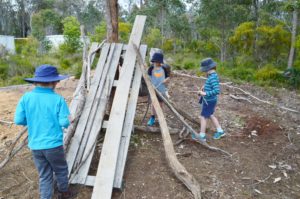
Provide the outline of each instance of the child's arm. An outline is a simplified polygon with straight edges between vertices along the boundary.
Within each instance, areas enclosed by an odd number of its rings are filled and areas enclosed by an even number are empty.
[[[14,119],[14,123],[17,125],[21,125],[26,126],[27,124],[26,114],[25,111],[23,101],[23,97],[22,97],[19,102],[16,109]]]
[[[64,99],[62,97],[61,99],[60,108],[58,117],[60,126],[63,128],[67,128],[70,124],[70,122],[69,118],[70,114],[69,109]]]
[[[217,76],[215,76],[209,80],[209,82],[211,85],[212,86],[212,90],[210,91],[205,92],[205,96],[210,97],[210,96],[214,96],[220,94],[220,89],[219,80]]]

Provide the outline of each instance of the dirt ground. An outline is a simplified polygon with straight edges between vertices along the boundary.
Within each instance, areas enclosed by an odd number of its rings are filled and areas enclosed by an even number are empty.
[[[247,97],[239,91],[223,86],[216,113],[228,136],[216,141],[212,139],[213,129],[210,123],[208,134],[208,143],[234,154],[230,157],[206,149],[197,143],[187,140],[175,148],[179,160],[191,174],[195,176],[201,186],[202,198],[217,199],[248,199],[253,198],[276,199],[300,199],[300,114],[286,111],[275,106],[268,105],[248,97],[249,101],[232,99],[230,94],[242,97]],[[193,197],[189,191],[173,174],[166,161],[162,139],[160,134],[141,132],[135,132],[132,137],[127,162],[124,179],[124,187],[122,191],[114,190],[113,199],[167,199],[188,199]],[[21,152],[0,171],[0,199],[38,198],[38,176],[33,164],[30,151],[26,149]],[[197,119],[200,112],[197,95],[193,92],[205,82],[202,80],[174,75],[169,85],[169,93],[173,101],[182,109]],[[236,85],[261,99],[300,111],[300,95],[295,92],[284,89],[267,89],[247,84]],[[25,86],[20,88],[0,89],[0,120],[12,121],[15,108],[20,96],[32,87]],[[0,161],[4,158],[7,148],[17,133],[22,128],[0,124]],[[62,94],[69,103],[76,85],[76,80],[71,79],[61,83],[56,92]],[[135,124],[140,125],[148,104],[143,102],[148,99],[144,97],[139,100]],[[165,106],[164,108],[169,127],[181,129],[182,125]],[[78,199],[90,198],[92,188],[79,185],[73,186],[79,190]],[[178,139],[178,135],[171,135],[174,142]],[[193,126],[198,132],[199,126]]]

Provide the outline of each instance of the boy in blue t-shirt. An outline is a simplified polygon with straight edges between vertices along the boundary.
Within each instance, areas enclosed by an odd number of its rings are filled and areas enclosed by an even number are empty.
[[[220,92],[219,78],[216,72],[216,64],[211,58],[207,58],[203,60],[202,59],[200,68],[201,72],[205,72],[207,75],[207,79],[204,86],[202,88],[199,92],[199,95],[201,95],[199,103],[200,102],[202,105],[202,109],[200,118],[201,126],[200,133],[196,135],[192,133],[192,139],[203,141],[206,141],[206,135],[205,133],[206,129],[207,119],[211,119],[213,123],[217,130],[218,131],[214,134],[213,139],[219,139],[224,136],[225,136],[225,134],[219,123],[218,119],[213,115],[216,107],[217,103],[218,96]]]
[[[15,124],[29,127],[28,128],[28,146],[32,152],[34,162],[39,174],[39,179],[40,199],[51,199],[53,194],[53,174],[55,174],[59,193],[58,197],[61,199],[67,199],[75,197],[76,193],[69,189],[68,170],[68,166],[65,157],[63,145],[63,132],[62,128],[66,128],[70,125],[69,117],[70,113],[67,105],[63,97],[54,92],[56,86],[59,81],[68,78],[68,76],[59,75],[57,71],[56,67],[48,65],[42,65],[36,68],[34,78],[26,78],[25,81],[35,84],[36,87],[31,91],[24,94],[21,98],[17,106],[14,119]]]
[[[150,66],[148,70],[148,74],[150,77],[151,81],[153,85],[163,96],[167,96],[167,89],[165,84],[169,79],[169,74],[167,70],[163,65],[163,54],[161,53],[154,53],[153,57],[152,55],[151,62],[154,64]],[[155,111],[153,105],[151,106],[152,114],[147,124],[149,126],[153,126],[155,123]],[[161,106],[162,106],[163,102],[163,100],[158,96],[157,96]]]

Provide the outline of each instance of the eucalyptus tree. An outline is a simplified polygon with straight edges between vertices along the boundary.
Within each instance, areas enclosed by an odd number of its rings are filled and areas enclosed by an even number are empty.
[[[198,14],[198,26],[200,31],[205,30],[217,33],[213,35],[210,39],[219,48],[220,52],[220,59],[223,63],[227,57],[228,39],[234,28],[238,26],[241,22],[246,21],[250,18],[251,12],[252,1],[250,0],[238,1],[240,0],[203,0],[199,3]]]

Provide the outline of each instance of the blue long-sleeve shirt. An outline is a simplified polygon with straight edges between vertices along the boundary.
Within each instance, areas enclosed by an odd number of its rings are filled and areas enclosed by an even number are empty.
[[[214,73],[209,74],[204,86],[204,90],[206,93],[206,95],[204,97],[206,101],[215,101],[217,100],[217,96],[221,93],[220,92],[219,78],[216,72],[212,72]]]
[[[67,128],[70,123],[68,117],[70,113],[67,105],[63,97],[54,92],[52,88],[37,87],[30,92],[25,93],[20,100],[17,106],[14,119],[15,124],[19,125],[23,125],[28,127],[28,145],[31,150],[37,150],[54,148],[63,145],[63,132],[62,128]]]

